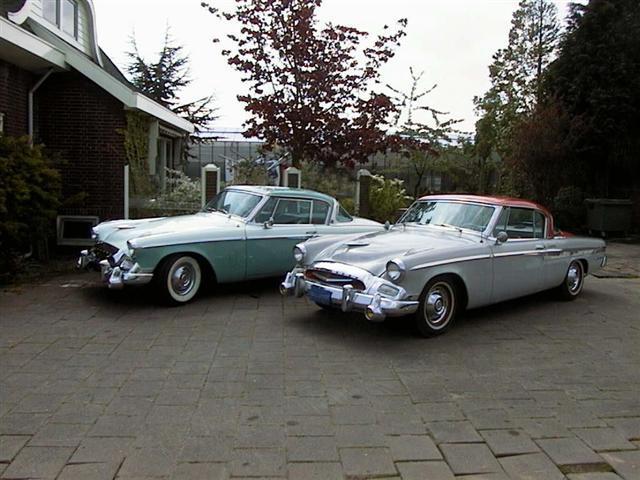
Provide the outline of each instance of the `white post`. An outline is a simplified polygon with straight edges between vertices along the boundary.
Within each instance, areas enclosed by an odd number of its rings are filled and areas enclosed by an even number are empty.
[[[301,171],[294,167],[290,167],[285,169],[284,182],[285,187],[297,188],[301,188]]]
[[[203,207],[216,195],[220,192],[220,169],[214,164],[209,164],[201,168],[201,202]]]
[[[361,177],[368,177],[372,176],[371,172],[365,169],[360,169],[357,173],[356,189],[355,196],[355,206],[356,212],[360,212],[361,185]]]
[[[130,206],[130,190],[129,192],[130,184],[130,168],[128,164],[124,166],[124,219],[130,219],[130,214],[129,210]]]

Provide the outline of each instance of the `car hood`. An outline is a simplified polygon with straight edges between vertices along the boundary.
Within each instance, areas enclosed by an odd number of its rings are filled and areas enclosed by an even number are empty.
[[[206,239],[214,240],[219,234],[221,238],[232,232],[236,233],[243,224],[239,220],[220,213],[199,212],[195,214],[160,218],[152,218],[136,220],[123,220],[104,222],[94,228],[100,242],[108,243],[120,249],[126,249],[128,240],[137,247],[143,247],[160,246],[167,243],[196,242]]]
[[[327,248],[315,261],[330,261],[348,264],[362,268],[375,275],[380,275],[384,272],[387,262],[394,259],[418,255],[422,256],[435,255],[448,249],[470,247],[478,244],[478,237],[473,235],[450,231],[442,228],[421,226],[417,227],[402,227],[398,226],[388,231],[370,233]]]

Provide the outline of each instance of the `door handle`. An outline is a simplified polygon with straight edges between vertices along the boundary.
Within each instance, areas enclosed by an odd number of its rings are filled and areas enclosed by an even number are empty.
[[[545,246],[541,244],[539,244],[535,246],[535,249],[538,250],[544,250],[545,248]]]
[[[312,236],[317,234],[317,231],[307,231],[306,234],[308,235],[312,235]]]

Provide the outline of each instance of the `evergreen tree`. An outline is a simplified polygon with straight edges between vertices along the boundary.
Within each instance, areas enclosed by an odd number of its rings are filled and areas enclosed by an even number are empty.
[[[206,129],[211,122],[215,119],[214,110],[211,105],[213,98],[212,96],[202,98],[192,102],[180,103],[180,92],[192,82],[189,73],[189,59],[182,46],[176,44],[167,28],[165,35],[164,44],[155,61],[148,62],[140,54],[134,37],[131,38],[131,51],[127,53],[130,60],[127,71],[134,86],[143,93],[162,105],[188,120],[195,125],[197,130]]]
[[[521,0],[512,18],[508,46],[497,51],[489,68],[490,72],[491,88],[481,97],[476,97],[474,101],[481,118],[476,125],[478,153],[487,158],[494,149],[502,155],[508,154],[510,137],[518,121],[532,112],[541,99],[543,73],[555,56],[560,35],[560,28],[557,16],[557,7],[549,0]]]

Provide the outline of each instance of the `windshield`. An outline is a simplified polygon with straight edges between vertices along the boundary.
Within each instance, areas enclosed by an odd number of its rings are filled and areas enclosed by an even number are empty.
[[[203,211],[214,212],[219,212],[238,216],[244,218],[248,217],[262,199],[262,196],[240,191],[229,190],[225,190],[212,199],[205,207]]]
[[[474,204],[443,201],[423,201],[414,203],[400,220],[399,223],[414,223],[422,225],[433,225],[468,229],[480,232],[484,231],[487,227],[494,213],[495,207]]]

